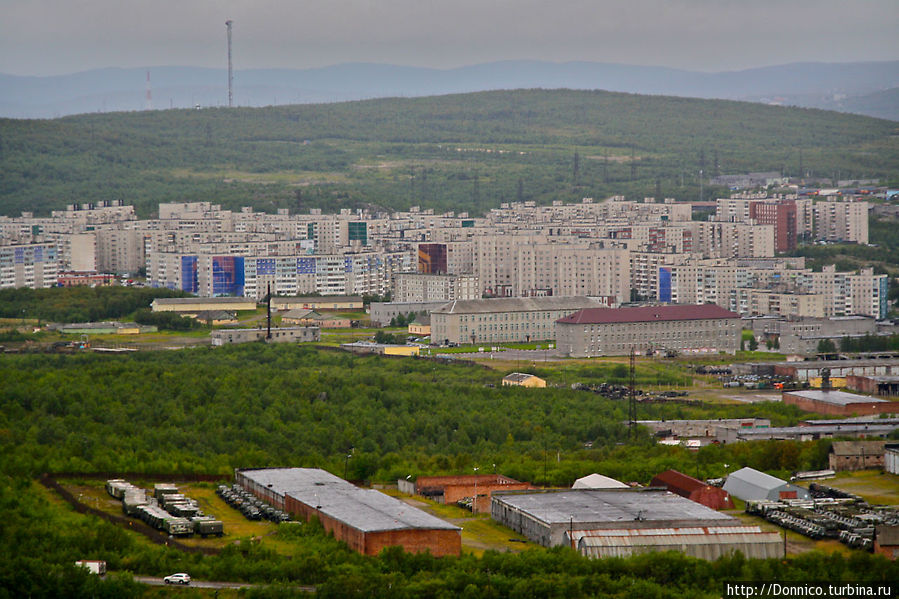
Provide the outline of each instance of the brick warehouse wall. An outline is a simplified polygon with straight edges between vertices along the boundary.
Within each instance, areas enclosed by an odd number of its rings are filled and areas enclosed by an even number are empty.
[[[293,516],[307,521],[313,516],[317,517],[326,531],[333,534],[335,538],[346,543],[353,550],[368,555],[377,555],[384,547],[399,546],[409,553],[417,553],[428,551],[435,556],[453,555],[457,556],[461,554],[461,532],[454,530],[411,529],[388,531],[364,532],[326,515],[319,510],[302,502],[287,494],[285,498],[285,510]]]
[[[869,402],[862,402],[845,405],[834,404],[808,399],[788,393],[783,393],[783,403],[787,405],[794,405],[804,410],[823,414],[840,416],[861,415],[872,415],[884,413],[894,413],[899,411],[899,404],[892,402],[873,403]]]

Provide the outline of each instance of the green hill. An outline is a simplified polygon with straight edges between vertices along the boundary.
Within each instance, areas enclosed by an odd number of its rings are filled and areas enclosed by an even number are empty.
[[[407,99],[384,99],[333,104],[257,108],[178,110],[84,115],[46,121],[0,119],[0,214],[16,215],[24,209],[42,214],[70,203],[116,199],[135,204],[142,215],[150,215],[160,201],[209,200],[230,208],[251,205],[260,210],[358,207],[372,205],[398,209],[412,205],[480,213],[507,200],[534,200],[539,203],[620,194],[697,199],[699,168],[707,175],[767,169],[798,174],[800,161],[813,176],[876,177],[899,182],[899,123],[854,115],[737,102],[568,90],[516,90]],[[725,190],[707,190],[707,197]]]

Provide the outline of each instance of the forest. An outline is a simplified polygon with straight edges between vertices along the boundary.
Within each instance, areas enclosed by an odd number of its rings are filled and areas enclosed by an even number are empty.
[[[0,561],[0,596],[17,596],[8,590],[29,588],[33,596],[136,597],[143,591],[126,576],[111,576],[103,583],[71,569],[76,558],[103,556],[113,569],[156,575],[188,570],[196,578],[275,582],[285,585],[252,589],[246,597],[294,596],[289,584],[315,584],[321,597],[715,597],[723,580],[897,580],[896,564],[867,554],[806,554],[785,560],[746,560],[739,556],[708,562],[673,554],[590,561],[566,549],[530,549],[520,554],[487,553],[438,559],[391,550],[374,559],[355,554],[314,525],[279,530],[278,538],[296,548],[291,559],[255,542],[231,545],[218,555],[203,556],[150,545],[114,525],[62,509],[47,499],[33,479],[42,472],[102,472],[212,473],[227,479],[235,467],[296,466],[321,467],[358,481],[392,481],[407,475],[459,473],[492,463],[503,474],[538,484],[569,485],[575,478],[597,471],[622,480],[646,482],[658,472],[672,467],[699,477],[720,476],[745,464],[778,474],[825,466],[831,442],[765,442],[706,447],[695,453],[676,447],[657,446],[645,431],[631,438],[625,403],[570,388],[570,383],[619,380],[628,374],[621,364],[582,364],[532,369],[559,386],[539,391],[497,386],[503,373],[472,363],[439,364],[429,360],[364,357],[308,347],[258,344],[119,355],[0,355],[0,543],[9,559]],[[777,424],[793,424],[804,415],[791,406],[749,404],[728,406],[640,405],[639,418],[731,417],[768,416]],[[637,371],[638,386],[659,382],[661,373],[643,364]]]
[[[212,201],[232,210],[247,205],[266,212],[285,207],[296,213],[319,207],[328,213],[344,208],[406,209],[411,206],[480,214],[504,201],[531,200],[539,203],[614,195],[668,197],[692,201],[700,198],[699,177],[751,171],[775,171],[819,177],[878,177],[886,184],[899,184],[899,139],[895,122],[832,112],[726,101],[567,90],[516,90],[417,98],[398,98],[316,105],[89,114],[45,121],[0,120],[0,205],[4,214],[17,216],[23,209],[43,215],[72,203],[118,200],[135,205],[140,216],[151,216],[160,201]],[[706,199],[728,191],[705,186]]]

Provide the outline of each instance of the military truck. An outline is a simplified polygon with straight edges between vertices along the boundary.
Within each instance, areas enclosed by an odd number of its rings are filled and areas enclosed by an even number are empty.
[[[193,524],[195,533],[200,535],[204,538],[210,535],[215,535],[219,537],[223,536],[223,522],[211,516],[196,516],[190,519]]]

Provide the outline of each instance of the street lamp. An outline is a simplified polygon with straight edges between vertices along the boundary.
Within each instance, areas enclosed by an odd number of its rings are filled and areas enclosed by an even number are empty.
[[[355,448],[351,447],[346,455],[345,459],[344,480],[347,480],[347,478],[348,460],[352,457],[352,453],[354,449]]]

